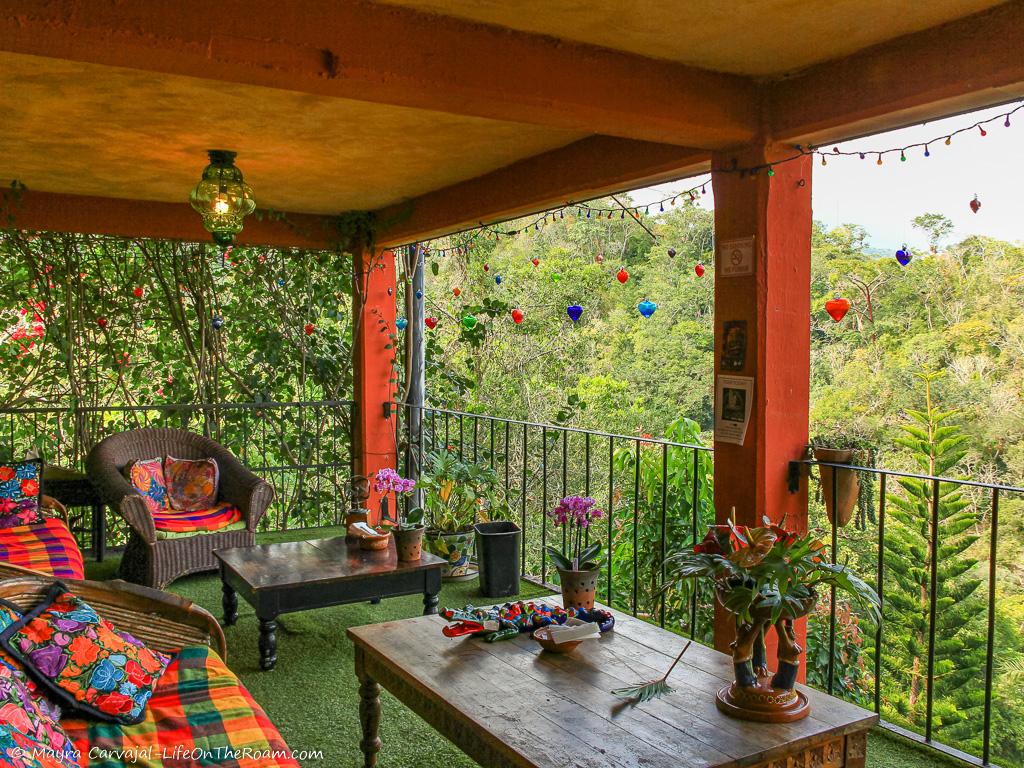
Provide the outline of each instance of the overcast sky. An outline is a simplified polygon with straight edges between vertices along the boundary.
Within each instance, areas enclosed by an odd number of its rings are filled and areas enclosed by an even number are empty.
[[[850,222],[862,225],[869,232],[869,246],[894,250],[905,242],[914,247],[926,248],[926,238],[911,226],[912,218],[926,212],[942,213],[954,221],[954,241],[976,233],[1024,243],[1024,110],[1014,114],[1008,129],[1001,118],[986,127],[987,137],[974,130],[954,137],[949,147],[942,141],[948,133],[978,121],[1010,112],[1017,104],[1008,105],[838,144],[844,152],[898,147],[942,137],[930,146],[930,158],[919,148],[908,151],[906,162],[900,162],[898,153],[886,155],[882,166],[876,165],[876,157],[869,155],[866,159],[833,157],[824,168],[816,158],[814,165],[813,190],[814,217],[829,226]],[[632,196],[636,202],[645,203],[692,186],[697,180],[688,181],[635,191]],[[975,215],[968,205],[976,193],[983,206]],[[713,206],[710,184],[701,205]]]

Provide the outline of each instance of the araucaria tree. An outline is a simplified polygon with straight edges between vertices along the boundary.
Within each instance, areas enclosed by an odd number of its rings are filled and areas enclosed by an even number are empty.
[[[885,546],[884,632],[882,650],[882,682],[886,716],[917,730],[926,725],[928,692],[929,648],[934,647],[932,703],[933,730],[943,741],[968,749],[968,741],[980,734],[970,721],[980,720],[983,701],[979,684],[984,670],[984,635],[976,624],[983,619],[984,607],[976,573],[978,562],[971,554],[977,520],[971,505],[957,485],[903,477],[897,481],[903,491],[887,495],[888,517]],[[934,476],[951,476],[966,453],[967,437],[953,420],[957,412],[937,409],[932,388],[940,373],[916,374],[924,387],[925,410],[906,410],[907,420],[896,443],[910,450],[917,472]],[[933,612],[932,589],[936,598]]]

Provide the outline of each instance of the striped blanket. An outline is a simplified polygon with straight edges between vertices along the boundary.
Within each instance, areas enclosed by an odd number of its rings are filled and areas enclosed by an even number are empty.
[[[0,529],[0,561],[50,574],[58,578],[79,579],[85,578],[82,554],[74,538],[62,519],[50,517],[39,523]]]

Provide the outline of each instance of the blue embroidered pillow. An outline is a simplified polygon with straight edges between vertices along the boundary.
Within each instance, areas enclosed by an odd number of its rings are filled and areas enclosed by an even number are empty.
[[[41,522],[40,501],[42,494],[42,462],[37,459],[0,463],[0,528],[7,528]]]

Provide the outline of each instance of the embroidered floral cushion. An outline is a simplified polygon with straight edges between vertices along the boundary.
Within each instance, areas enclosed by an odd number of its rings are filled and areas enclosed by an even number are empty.
[[[117,630],[100,618],[88,604],[68,591],[64,584],[56,581],[42,602],[0,633],[0,645],[20,663],[34,680],[68,711],[75,710],[109,722],[136,723],[144,718],[146,704],[170,660],[167,656],[151,650],[129,634]]]
[[[205,510],[214,506],[216,502],[219,478],[219,470],[217,462],[213,459],[187,460],[169,456],[165,458],[164,468],[170,509],[185,511]]]
[[[5,528],[33,524],[41,521],[40,505],[42,478],[42,462],[36,459],[16,462],[0,463],[0,528]]]
[[[167,497],[167,491],[162,458],[155,458],[146,460],[140,460],[130,463],[125,467],[125,474],[134,489],[142,495],[151,512],[158,512],[168,508]]]
[[[55,722],[59,722],[62,715],[60,707],[49,700],[37,684],[29,678],[25,677],[24,681],[31,697],[41,711]],[[8,604],[4,601],[0,601],[0,632],[18,621],[22,614],[13,604]],[[0,647],[0,664],[6,664],[22,672],[22,667],[16,659]]]
[[[31,694],[24,674],[9,663],[0,661],[0,766],[11,766],[17,768],[77,768],[79,764],[74,747],[57,721],[39,707],[38,702]]]

